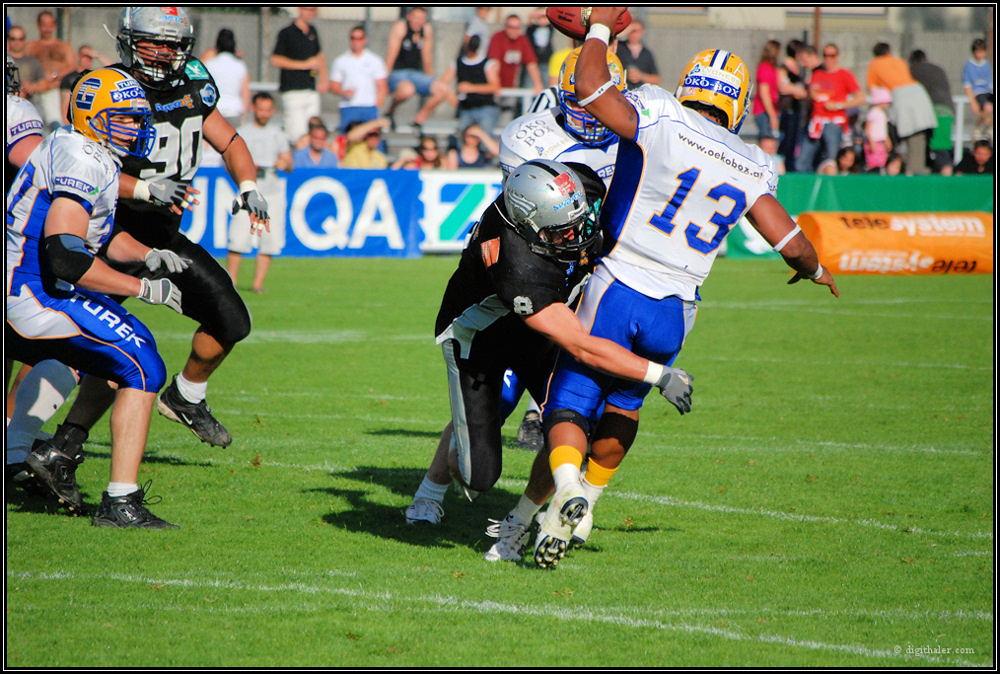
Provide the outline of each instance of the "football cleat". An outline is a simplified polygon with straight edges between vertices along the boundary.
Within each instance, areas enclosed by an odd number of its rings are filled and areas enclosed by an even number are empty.
[[[568,547],[570,549],[582,546],[588,538],[592,530],[593,524],[593,509],[589,507],[587,513],[574,529]]]
[[[411,505],[405,511],[406,520],[407,524],[435,525],[440,523],[444,513],[443,508],[440,502],[427,498],[415,498]]]
[[[574,529],[583,520],[589,509],[589,505],[581,487],[577,484],[555,494],[542,521],[536,542],[534,556],[536,564],[542,568],[555,567],[565,554]]]
[[[73,514],[81,515],[85,513],[85,505],[80,494],[75,474],[78,466],[84,459],[82,447],[88,436],[87,431],[75,426],[64,424],[59,426],[54,437],[33,448],[24,461],[31,474],[47,493],[56,497],[59,503],[66,506]]]
[[[200,440],[214,446],[225,448],[232,442],[232,436],[227,430],[211,413],[211,409],[204,400],[198,403],[191,403],[184,398],[178,389],[175,376],[171,383],[160,395],[157,400],[157,409],[161,415],[188,427]]]
[[[532,451],[536,453],[544,447],[544,437],[542,429],[542,424],[538,412],[529,409],[526,413],[518,430],[517,437],[517,443],[519,447]]]
[[[176,525],[168,522],[156,516],[145,507],[153,503],[159,502],[160,497],[155,497],[155,501],[145,499],[150,483],[148,482],[136,491],[126,495],[112,498],[107,492],[103,492],[101,502],[92,520],[93,526],[113,528],[132,528],[155,529],[180,528]]]
[[[530,523],[515,522],[510,514],[503,521],[491,520],[492,524],[486,529],[486,534],[491,537],[496,538],[497,542],[484,554],[484,561],[520,561],[523,556],[524,549],[528,541]]]

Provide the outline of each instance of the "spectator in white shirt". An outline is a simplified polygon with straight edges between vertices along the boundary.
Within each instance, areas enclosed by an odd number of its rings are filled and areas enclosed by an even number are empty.
[[[350,49],[335,59],[330,68],[330,92],[343,97],[340,103],[340,128],[343,132],[350,123],[355,121],[366,122],[375,120],[388,93],[387,74],[384,61],[366,48],[367,36],[363,25],[358,25],[350,30]]]

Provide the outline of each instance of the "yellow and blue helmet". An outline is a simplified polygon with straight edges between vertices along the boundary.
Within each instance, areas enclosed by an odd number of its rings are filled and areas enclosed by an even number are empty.
[[[582,47],[573,50],[564,61],[560,71],[558,91],[558,103],[566,119],[567,130],[587,143],[601,145],[610,141],[613,134],[594,117],[579,106],[575,90],[575,71]],[[607,65],[614,86],[620,91],[625,91],[624,69],[618,57],[610,49],[607,53]]]
[[[141,85],[130,75],[112,68],[102,68],[83,75],[73,90],[70,101],[70,117],[74,130],[99,143],[118,156],[131,155],[145,158],[152,149],[156,134],[151,124],[151,109]],[[135,117],[137,123],[134,127],[115,122],[113,118],[120,116]]]
[[[683,71],[675,96],[681,103],[690,102],[701,103],[715,108],[725,113],[728,121],[726,125],[731,132],[738,133],[748,111],[752,88],[748,67],[740,57],[730,52],[720,49],[704,50],[694,56]]]

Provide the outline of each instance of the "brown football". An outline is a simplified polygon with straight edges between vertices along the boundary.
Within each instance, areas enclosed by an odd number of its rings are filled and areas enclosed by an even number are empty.
[[[555,29],[573,39],[584,40],[588,29],[584,10],[588,10],[585,14],[589,16],[589,7],[547,7],[546,15],[552,25]],[[613,30],[614,35],[618,35],[630,24],[632,19],[627,9],[620,17]]]

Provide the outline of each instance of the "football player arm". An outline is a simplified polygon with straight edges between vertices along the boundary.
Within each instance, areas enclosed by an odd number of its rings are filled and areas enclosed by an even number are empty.
[[[584,42],[575,70],[575,90],[577,99],[585,109],[606,127],[622,138],[633,139],[638,128],[638,116],[636,110],[620,91],[611,85],[611,77],[607,65],[607,42],[596,38],[589,38]],[[622,7],[600,7],[594,6],[590,18],[590,25],[594,26],[599,24],[610,31],[626,8]]]
[[[592,368],[611,375],[637,381],[644,381],[651,362],[635,354],[609,340],[591,335],[584,328],[576,314],[566,305],[557,302],[524,319],[528,327],[544,335],[564,349],[579,362]]]
[[[797,274],[788,283],[793,284],[806,277],[817,284],[829,287],[832,294],[839,298],[839,292],[832,274],[820,264],[814,247],[776,198],[768,194],[759,197],[747,213],[747,217],[751,224],[774,249],[781,254],[784,260]]]
[[[7,158],[14,166],[20,167],[24,165],[33,151],[43,141],[43,136],[39,134],[35,134],[24,137],[8,149]]]
[[[241,201],[240,207],[246,207],[249,213],[252,230],[270,231],[269,220],[266,211],[266,202],[260,194],[256,185],[257,167],[245,141],[216,108],[204,121],[202,127],[204,139],[220,153],[228,172],[237,185],[239,194],[237,201]]]
[[[45,249],[53,273],[61,279],[86,289],[107,294],[131,296],[138,296],[143,288],[140,279],[116,271],[94,256],[84,245],[84,240],[89,224],[90,216],[87,210],[80,202],[68,197],[57,197],[53,202],[46,217],[45,232]]]

